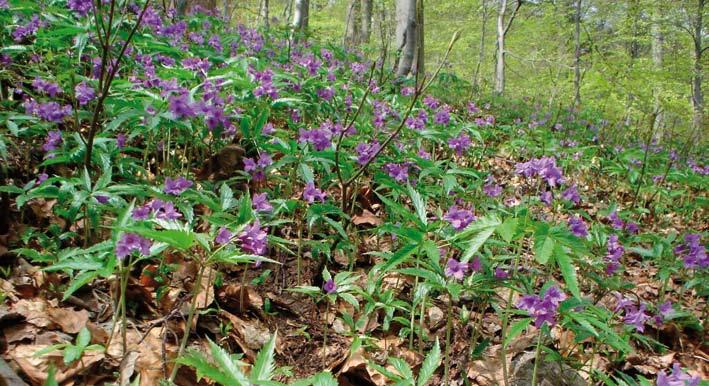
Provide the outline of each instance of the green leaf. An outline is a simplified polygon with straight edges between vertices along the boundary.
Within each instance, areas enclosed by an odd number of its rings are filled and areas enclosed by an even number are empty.
[[[518,219],[514,217],[509,217],[501,224],[496,228],[497,233],[508,243],[512,240],[517,230]]]
[[[554,250],[554,254],[560,269],[568,290],[572,293],[572,295],[578,299],[581,299],[581,295],[574,265],[572,264],[570,256],[566,252],[563,246],[559,244],[556,244]]]
[[[400,375],[402,378],[411,380],[414,379],[413,373],[410,367],[406,361],[400,358],[394,357],[388,357],[388,361],[392,366]]]
[[[82,349],[88,346],[90,342],[91,338],[91,335],[89,330],[85,327],[83,327],[79,332],[76,339],[76,345]]]
[[[379,267],[380,271],[385,273],[394,268],[398,265],[406,261],[409,256],[417,249],[417,244],[407,244],[392,255]]]
[[[312,377],[312,386],[339,386],[337,381],[330,372],[321,372]]]
[[[227,352],[215,343],[210,340],[208,340],[213,359],[216,363],[217,367],[224,376],[227,382],[219,382],[225,385],[246,386],[250,384],[248,379],[241,370],[239,364],[234,361],[228,352]]]
[[[544,223],[540,223],[540,225],[538,226],[534,236],[534,241],[535,259],[541,264],[546,264],[551,256],[556,244],[556,240],[549,235],[549,226]]]
[[[509,344],[512,340],[518,336],[529,326],[532,321],[532,318],[526,318],[513,323],[507,331],[507,335],[504,340],[504,345]]]
[[[424,386],[429,380],[432,376],[436,369],[440,366],[441,358],[441,352],[439,342],[437,338],[434,345],[425,358],[420,369],[416,385],[419,386]]]
[[[407,189],[410,196],[412,200],[412,204],[413,204],[421,224],[425,227],[427,225],[426,206],[426,202],[421,196],[411,185],[407,185]]]
[[[195,240],[194,235],[190,230],[179,230],[175,229],[163,230],[156,230],[144,227],[133,226],[124,228],[125,231],[132,232],[155,241],[163,242],[175,248],[182,250],[187,250],[193,245]]]
[[[219,191],[220,193],[220,197],[221,209],[225,211],[233,207],[234,197],[232,189],[224,182],[220,187]]]
[[[461,262],[468,262],[480,248],[488,239],[494,232],[497,226],[492,226],[482,230],[481,232],[477,234],[470,240],[469,244],[461,258]]]
[[[250,376],[251,382],[256,383],[260,381],[266,381],[271,379],[276,368],[274,358],[274,352],[276,340],[276,334],[275,332],[271,338],[262,348],[257,355]]]
[[[59,386],[58,382],[56,380],[56,367],[52,364],[50,364],[48,371],[47,378],[45,382],[44,381],[43,386]]]

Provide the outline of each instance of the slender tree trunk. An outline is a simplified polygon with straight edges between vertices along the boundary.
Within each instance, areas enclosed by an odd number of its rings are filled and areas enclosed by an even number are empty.
[[[480,88],[480,71],[481,65],[484,59],[485,50],[486,30],[488,15],[488,11],[487,4],[486,0],[482,0],[481,4],[482,12],[482,22],[480,39],[479,44],[479,58],[474,72],[473,81],[473,91],[478,92]]]
[[[360,0],[350,0],[348,6],[347,16],[346,21],[345,40],[345,46],[349,47],[353,47],[359,44],[360,41],[359,36],[360,28],[359,24],[360,20]]]
[[[308,27],[309,17],[309,0],[295,0],[294,3],[293,21],[292,24],[293,28],[299,31],[306,31]]]
[[[582,0],[576,0],[575,9],[575,48],[574,83],[575,96],[574,99],[574,106],[578,108],[581,104],[581,96],[580,92],[581,80],[580,57],[581,57],[580,34],[581,8],[581,4]]]
[[[505,42],[504,17],[507,6],[507,0],[501,0],[497,20],[497,53],[495,73],[495,93],[500,95],[504,93],[505,83],[505,74],[504,70],[505,62],[505,48],[504,46]]]
[[[702,41],[703,15],[705,0],[697,0],[697,8],[696,19],[694,25],[694,75],[692,83],[692,96],[694,113],[693,116],[693,126],[695,130],[702,130],[704,118],[704,98],[702,88],[702,80],[703,76],[702,59],[703,50]]]
[[[424,0],[417,0],[416,13],[417,38],[416,53],[416,63],[414,73],[425,74],[425,53],[424,46],[425,48],[424,11]],[[419,78],[423,81],[423,76]]]
[[[360,43],[369,43],[371,35],[372,18],[373,0],[361,0],[361,22]]]
[[[397,34],[396,38],[397,44],[397,50],[401,50],[396,76],[407,76],[412,70],[416,52],[416,48],[418,40],[417,34],[416,15],[416,0],[397,0],[396,4],[397,22]]]
[[[663,67],[663,54],[664,36],[661,30],[659,20],[659,12],[657,9],[653,17],[654,19],[651,28],[652,40],[651,45],[653,66],[659,75]],[[657,86],[653,88],[654,100],[654,111],[655,117],[654,126],[657,133],[659,138],[664,124],[664,114],[662,110],[661,99],[660,101],[661,87]]]
[[[261,0],[259,15],[262,25],[266,28],[270,27],[269,26],[269,0]]]

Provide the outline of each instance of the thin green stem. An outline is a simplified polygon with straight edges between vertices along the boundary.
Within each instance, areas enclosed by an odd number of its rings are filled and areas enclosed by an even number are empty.
[[[532,376],[532,386],[537,386],[537,380],[538,366],[540,361],[541,351],[542,334],[542,330],[540,327],[539,331],[537,343],[536,348],[535,360],[534,365]]]
[[[451,341],[452,319],[452,296],[448,293],[448,307],[447,314],[446,337],[446,350],[445,354],[444,375],[445,385],[448,386],[450,383],[450,357]]]
[[[207,265],[200,262],[200,267],[191,294],[192,297],[188,313],[188,317],[183,336],[176,357],[179,358],[185,350],[189,337],[197,305],[197,296],[201,287],[204,272]],[[170,384],[174,383],[174,380],[180,367],[179,363],[175,362],[169,380]]]

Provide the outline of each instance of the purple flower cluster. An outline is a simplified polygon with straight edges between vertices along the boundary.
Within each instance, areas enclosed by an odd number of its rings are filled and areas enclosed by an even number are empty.
[[[425,105],[430,109],[434,110],[438,108],[440,104],[440,102],[435,98],[429,95],[427,95],[423,100],[424,105]]]
[[[183,216],[175,208],[173,202],[167,202],[157,199],[155,199],[148,202],[144,205],[136,208],[133,210],[131,215],[134,220],[145,220],[149,218],[151,214],[155,216],[155,218],[163,220],[175,220]]]
[[[536,295],[524,295],[519,301],[516,306],[520,309],[528,312],[534,319],[535,327],[539,328],[546,322],[550,327],[555,326],[558,307],[561,302],[566,299],[566,295],[556,286],[551,286],[544,292],[542,296]]]
[[[337,290],[337,286],[333,279],[331,278],[324,283],[323,288],[326,294],[332,294],[336,292]]]
[[[215,244],[222,245],[229,243],[232,237],[233,237],[233,233],[227,228],[225,227],[221,227],[218,231],[216,236],[215,237]]]
[[[623,229],[625,225],[623,221],[619,216],[616,210],[614,210],[609,214],[608,218],[611,222],[611,225],[614,229],[621,230]]]
[[[536,159],[532,159],[526,162],[515,164],[516,173],[527,177],[538,176],[544,179],[549,186],[553,188],[554,187],[564,183],[565,180],[561,171],[557,166],[555,157],[544,157]]]
[[[71,105],[66,105],[62,106],[56,102],[39,103],[31,99],[29,99],[23,103],[27,115],[35,115],[46,121],[57,123],[61,123],[66,117],[71,115],[73,111]]]
[[[315,187],[314,182],[308,182],[305,186],[302,194],[304,201],[305,199],[308,203],[312,203],[317,200],[317,201],[324,202],[326,197],[326,193],[319,189]]]
[[[586,224],[580,216],[573,216],[568,219],[568,225],[572,233],[577,237],[584,238],[588,236],[588,230]]]
[[[196,111],[195,106],[191,103],[189,99],[189,95],[184,91],[183,93],[172,95],[168,98],[168,108],[171,113],[177,118],[188,118],[196,116]]]
[[[435,114],[434,119],[434,123],[438,125],[448,125],[450,122],[450,108],[449,106],[445,106],[442,108]]]
[[[551,206],[553,198],[553,195],[551,191],[542,191],[539,196],[541,202],[547,206]]]
[[[447,277],[451,277],[457,280],[462,280],[469,269],[471,264],[460,262],[453,258],[449,258],[447,262],[446,267],[444,272]]]
[[[620,243],[617,235],[610,235],[607,244],[607,253],[605,257],[606,265],[606,273],[609,275],[613,275],[620,267],[620,260],[625,251],[623,246]]]
[[[16,42],[21,42],[25,39],[33,35],[35,35],[41,26],[41,21],[38,15],[34,14],[31,19],[26,25],[17,27],[12,34],[13,37]]]
[[[462,156],[465,151],[469,149],[472,144],[472,142],[470,138],[465,132],[461,132],[457,137],[452,138],[448,140],[448,144],[449,148],[453,149],[458,156]]]
[[[273,207],[268,200],[267,193],[259,193],[254,195],[252,199],[252,208],[258,212],[268,212],[272,211]]]
[[[403,163],[388,163],[383,166],[383,170],[392,178],[399,182],[406,182],[409,178],[409,168],[411,165],[408,161]]]
[[[244,158],[244,171],[249,172],[255,181],[261,181],[265,179],[265,172],[268,167],[274,163],[271,157],[268,153],[264,152],[259,157],[257,161],[251,158]]]
[[[380,149],[380,144],[376,141],[370,144],[364,143],[360,143],[355,147],[355,151],[357,154],[357,163],[360,165],[364,165],[371,160],[374,156]]]
[[[674,362],[671,375],[667,375],[664,370],[657,374],[656,386],[698,386],[701,380],[700,376],[693,376],[681,370],[679,363],[675,363]]]
[[[562,192],[561,197],[563,199],[572,202],[577,205],[580,203],[580,196],[578,192],[575,184],[572,185]]]
[[[193,185],[193,182],[184,178],[180,176],[174,179],[168,178],[165,179],[164,189],[164,193],[173,195],[178,196]]]
[[[87,15],[92,8],[92,0],[67,0],[67,7],[71,10],[78,16],[82,17]]]
[[[299,143],[308,143],[312,144],[316,151],[322,151],[332,146],[332,139],[333,133],[330,129],[328,125],[322,124],[319,128],[315,128],[310,130],[306,130],[301,128],[299,131]]]
[[[254,89],[253,93],[256,98],[259,98],[263,96],[267,96],[273,99],[278,99],[278,92],[277,88],[273,84],[273,74],[272,70],[268,68],[261,72],[256,71],[252,71],[255,81],[258,82],[258,86]]]
[[[81,107],[87,104],[95,98],[95,92],[93,88],[84,81],[75,86],[75,95],[78,102]]]
[[[0,10],[5,10],[9,9],[9,5],[8,0],[0,0]]]
[[[444,220],[448,221],[453,228],[457,231],[463,230],[471,223],[476,220],[476,216],[474,214],[472,210],[461,207],[457,205],[452,205],[447,211],[443,218]]]
[[[644,332],[645,324],[651,317],[646,312],[646,305],[643,303],[636,305],[634,301],[633,301],[617,293],[615,294],[616,300],[616,305],[613,312],[618,312],[622,311],[624,314],[623,320],[625,324],[633,326],[638,332]]]
[[[49,152],[55,150],[62,142],[62,135],[60,130],[49,131],[42,148],[45,152]]]
[[[130,233],[124,233],[116,244],[115,252],[118,259],[121,260],[130,255],[133,251],[137,251],[144,256],[148,256],[150,253],[151,242],[148,240],[136,234]]]
[[[474,121],[476,125],[481,127],[484,126],[493,126],[495,123],[495,117],[492,115],[488,115],[484,117],[476,117]]]
[[[684,243],[681,244],[674,248],[674,252],[677,257],[683,259],[685,268],[690,269],[705,269],[709,267],[709,258],[707,257],[706,248],[701,242],[701,234],[687,234],[684,239]]]
[[[258,255],[262,255],[266,252],[267,246],[267,228],[261,228],[259,220],[255,220],[253,224],[245,228],[245,229],[238,237],[242,250],[248,253]]]
[[[407,118],[405,124],[410,128],[416,130],[423,130],[425,127],[428,120],[428,113],[424,110],[419,110],[415,117],[413,115]]]
[[[33,88],[39,93],[41,93],[51,96],[49,97],[54,97],[58,94],[61,93],[61,89],[59,85],[55,83],[36,77],[32,83]]]
[[[195,71],[199,71],[206,74],[206,72],[210,69],[211,65],[207,58],[202,59],[195,57],[191,57],[189,58],[183,59],[181,63],[184,68],[189,69]]]
[[[483,191],[487,196],[491,197],[495,197],[499,196],[502,192],[502,187],[494,182],[495,181],[488,181],[483,187]]]

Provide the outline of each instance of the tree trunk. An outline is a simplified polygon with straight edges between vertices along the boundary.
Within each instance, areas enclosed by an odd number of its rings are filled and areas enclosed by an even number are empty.
[[[416,14],[416,0],[396,0],[397,26],[397,32],[396,36],[397,50],[400,51],[400,56],[396,76],[405,76],[411,73],[415,57],[418,39],[417,35]]]
[[[345,39],[344,39],[346,47],[353,47],[359,44],[360,41],[359,36],[360,28],[359,24],[360,20],[360,0],[350,0],[348,5],[346,22]]]
[[[369,43],[371,35],[372,18],[373,0],[361,0],[361,22],[360,43]]]
[[[261,0],[261,2],[259,12],[259,16],[261,20],[262,25],[266,28],[270,27],[269,26],[269,0]]]
[[[308,26],[309,16],[309,0],[295,0],[294,5],[293,21],[292,24],[293,28],[297,30],[302,32],[307,30]]]
[[[704,118],[704,100],[702,88],[702,60],[703,48],[702,43],[703,13],[705,0],[697,0],[697,8],[696,19],[694,25],[694,75],[692,83],[692,97],[694,113],[693,116],[693,126],[695,130],[702,130]]]
[[[651,30],[652,39],[651,43],[652,59],[655,70],[658,74],[662,71],[663,65],[663,54],[664,36],[660,27],[659,12],[657,9],[653,17],[654,19],[652,23]],[[653,88],[654,100],[654,112],[655,116],[654,127],[659,134],[664,125],[664,116],[660,99],[661,87],[657,86]]]
[[[417,38],[416,53],[416,64],[413,73],[425,74],[425,53],[424,49],[425,45],[424,14],[424,0],[417,0],[416,13]]]
[[[574,106],[578,108],[581,104],[581,96],[580,92],[581,80],[580,57],[581,56],[580,35],[581,7],[582,0],[576,0],[575,19],[575,48],[574,83],[575,96],[574,99]]]
[[[487,28],[486,28],[488,16],[488,10],[486,0],[482,0],[481,6],[482,10],[482,21],[481,34],[479,44],[479,57],[478,62],[475,69],[473,79],[473,91],[478,92],[480,88],[480,77],[479,77],[481,65],[484,59],[485,48],[486,32]]]
[[[497,24],[497,53],[495,75],[495,93],[501,95],[504,93],[505,83],[505,74],[504,70],[505,64],[505,46],[504,48],[505,38],[504,17],[507,6],[507,0],[501,0],[500,7],[498,11]]]

